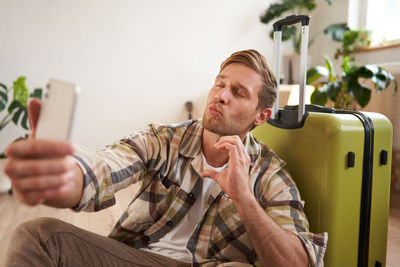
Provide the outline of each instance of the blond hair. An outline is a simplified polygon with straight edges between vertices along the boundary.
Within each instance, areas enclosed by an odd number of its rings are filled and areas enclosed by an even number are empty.
[[[259,102],[256,109],[268,108],[272,107],[275,101],[276,97],[276,80],[274,75],[264,56],[263,56],[257,51],[253,49],[246,50],[240,51],[234,53],[223,62],[220,67],[220,73],[227,65],[234,63],[238,63],[243,64],[249,67],[254,70],[263,77],[264,82],[258,96],[259,98]]]

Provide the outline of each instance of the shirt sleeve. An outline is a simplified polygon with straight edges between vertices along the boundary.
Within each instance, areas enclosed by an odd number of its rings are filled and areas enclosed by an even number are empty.
[[[111,145],[107,146],[103,149],[99,151],[94,151],[81,146],[75,146],[75,153],[74,157],[82,171],[84,176],[83,192],[79,204],[73,208],[76,211],[98,211],[115,204],[115,193],[120,190],[127,187],[132,184],[142,181],[145,172],[150,168],[155,169],[159,168],[163,153],[162,149],[163,137],[156,129],[156,125],[150,125],[147,130],[132,134]]]
[[[323,258],[327,247],[328,235],[327,233],[314,234],[309,231],[309,224],[304,211],[304,202],[301,200],[299,192],[294,182],[287,171],[285,169],[281,169],[272,176],[264,186],[264,191],[260,198],[260,203],[270,217],[283,228],[292,232],[300,239],[307,252],[310,266],[323,266]]]

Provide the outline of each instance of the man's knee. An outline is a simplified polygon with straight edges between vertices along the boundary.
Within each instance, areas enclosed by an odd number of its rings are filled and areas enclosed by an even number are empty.
[[[6,266],[49,266],[52,261],[52,258],[48,250],[44,249],[48,240],[58,232],[62,231],[67,224],[57,219],[49,218],[39,218],[22,224],[17,228],[11,237],[8,247],[6,258]]]
[[[52,235],[65,228],[65,222],[54,218],[50,218],[44,217],[45,218],[40,218],[26,222],[17,227],[13,235],[14,240],[32,239],[41,240],[45,240],[52,236]]]

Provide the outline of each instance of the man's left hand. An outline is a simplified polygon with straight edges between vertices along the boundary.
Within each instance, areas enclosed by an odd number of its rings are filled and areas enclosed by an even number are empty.
[[[229,195],[232,200],[236,199],[243,195],[247,189],[249,192],[249,176],[250,158],[239,136],[222,136],[219,140],[214,146],[219,150],[225,150],[229,152],[228,168],[223,171],[219,172],[212,170],[208,169],[200,173],[201,177],[209,177],[215,180],[219,185],[224,192]]]

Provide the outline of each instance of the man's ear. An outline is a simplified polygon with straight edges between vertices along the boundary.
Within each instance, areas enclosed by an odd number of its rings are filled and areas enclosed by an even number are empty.
[[[272,114],[272,109],[270,108],[262,108],[258,113],[257,117],[255,118],[254,125],[257,126],[264,124],[271,116]]]

